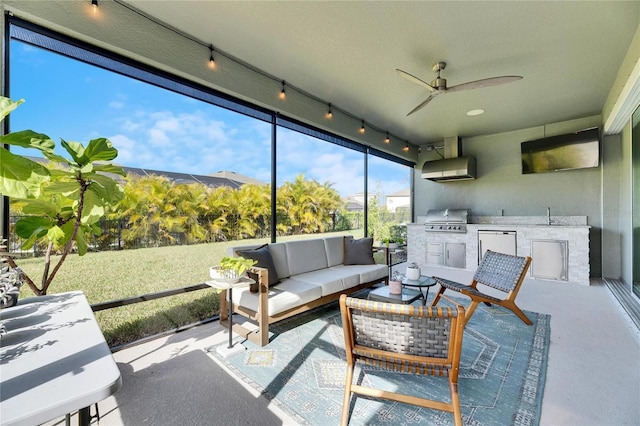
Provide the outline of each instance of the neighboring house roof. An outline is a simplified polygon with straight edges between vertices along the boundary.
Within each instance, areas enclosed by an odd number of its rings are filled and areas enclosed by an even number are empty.
[[[347,211],[363,211],[364,209],[364,204],[362,200],[358,199],[353,196],[350,196],[343,198],[344,203],[345,202]]]
[[[123,169],[126,174],[130,174],[138,176],[150,176],[152,175],[165,177],[174,182],[181,184],[200,183],[212,187],[228,186],[235,189],[240,187],[245,184],[249,183],[259,185],[266,185],[266,183],[253,178],[230,171],[221,171],[208,175],[202,175],[164,171],[155,170],[122,166],[115,164]],[[45,164],[49,163],[46,158],[27,156],[30,160]],[[120,176],[108,174],[114,178],[119,179]]]
[[[220,171],[218,172],[207,175],[207,176],[223,178],[231,180],[238,182],[254,184],[259,185],[267,185],[267,183],[254,178],[231,171]]]
[[[387,198],[392,197],[409,197],[410,195],[410,188],[406,188],[404,189],[403,189],[394,193],[386,195]]]
[[[249,183],[261,185],[267,185],[263,182],[234,172],[223,171],[209,175],[199,175],[184,173],[172,172],[130,167],[122,167],[125,173],[140,176],[148,176],[153,175],[165,177],[177,183],[187,184],[192,183],[200,183],[212,187],[229,186],[227,187],[238,188],[245,184]]]

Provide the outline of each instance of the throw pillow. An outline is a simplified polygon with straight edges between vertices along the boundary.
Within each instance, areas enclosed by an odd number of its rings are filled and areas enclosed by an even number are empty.
[[[348,265],[376,264],[373,256],[373,238],[364,238],[356,240],[352,237],[344,237],[344,259],[343,264]]]
[[[265,268],[268,270],[269,286],[275,285],[279,283],[279,279],[269,248],[268,244],[266,244],[257,248],[249,250],[244,250],[236,251],[236,255],[249,259],[256,260],[258,263],[254,266]]]

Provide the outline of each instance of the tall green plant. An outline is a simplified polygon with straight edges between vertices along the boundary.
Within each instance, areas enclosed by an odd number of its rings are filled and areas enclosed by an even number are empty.
[[[0,193],[23,203],[22,211],[26,215],[15,224],[16,235],[26,240],[22,247],[25,251],[41,240],[47,241],[44,273],[39,287],[24,273],[23,278],[36,295],[44,295],[67,256],[75,245],[80,256],[87,253],[90,233],[99,235],[101,230],[98,222],[105,213],[105,208],[123,198],[123,191],[117,181],[107,174],[125,175],[122,169],[107,162],[116,158],[118,152],[107,138],[92,139],[86,147],[81,143],[61,140],[61,145],[69,154],[70,160],[54,153],[55,144],[49,136],[29,130],[24,130],[0,136]],[[45,166],[26,157],[14,154],[7,149],[6,145],[39,150],[49,162]],[[6,97],[0,97],[0,121],[21,104],[23,100],[15,102]],[[52,252],[61,249],[62,253],[54,268],[50,270]],[[10,256],[9,263],[13,268],[18,267]]]

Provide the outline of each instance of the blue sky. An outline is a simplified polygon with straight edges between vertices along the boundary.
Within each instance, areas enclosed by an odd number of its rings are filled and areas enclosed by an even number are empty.
[[[270,124],[232,112],[92,66],[19,42],[11,41],[11,98],[26,100],[11,116],[11,131],[28,129],[47,134],[59,145],[60,139],[85,143],[94,138],[107,137],[119,151],[116,163],[126,166],[206,175],[220,171],[232,171],[270,183]],[[339,147],[284,129],[278,129],[278,186],[300,174],[323,183],[328,182],[343,196],[363,192],[363,154]],[[409,169],[377,158],[370,158],[370,192],[393,193],[409,186]],[[12,149],[16,153],[34,155],[36,151]]]

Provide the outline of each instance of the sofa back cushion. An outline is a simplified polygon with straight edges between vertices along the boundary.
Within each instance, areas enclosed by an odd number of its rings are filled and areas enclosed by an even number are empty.
[[[326,253],[327,255],[328,266],[331,267],[343,264],[344,252],[344,236],[337,236],[335,237],[329,237],[324,239]]]
[[[278,280],[286,278],[290,276],[287,259],[286,248],[285,243],[274,243],[268,245],[271,256],[277,275]],[[238,256],[237,252],[240,251],[255,249],[263,245],[264,244],[254,244],[250,245],[247,245],[231,247],[227,248],[227,256]],[[271,282],[272,278],[270,273],[269,279]]]
[[[269,245],[270,250],[271,254],[279,279],[288,278],[291,274],[289,271],[287,256],[287,251],[285,243],[274,243]]]
[[[236,254],[245,258],[254,260],[257,262],[255,266],[268,269],[268,279],[270,287],[279,283],[279,277],[272,258],[270,249],[268,244],[265,244],[257,248],[246,250],[237,250]]]
[[[328,267],[327,257],[325,247],[325,243],[323,239],[318,238],[316,239],[303,240],[286,242],[286,250],[288,261],[288,267],[291,276],[321,269]]]
[[[356,239],[350,236],[344,237],[344,265],[361,265],[376,264],[373,255],[373,239],[370,237],[366,238]]]

